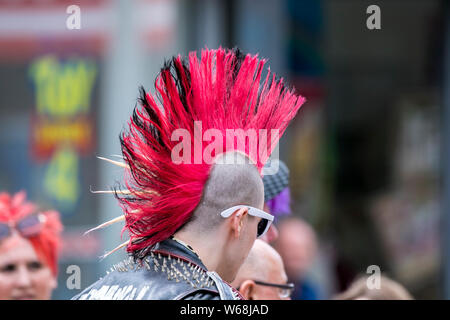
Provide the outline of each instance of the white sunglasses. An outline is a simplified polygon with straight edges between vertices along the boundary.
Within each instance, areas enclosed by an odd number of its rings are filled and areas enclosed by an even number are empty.
[[[225,210],[221,212],[221,216],[224,218],[228,218],[229,217],[237,210],[243,208],[248,208],[248,212],[250,215],[262,218],[260,222],[258,223],[257,232],[257,237],[260,237],[264,235],[268,230],[274,219],[274,216],[266,212],[256,208],[246,205],[237,205],[239,206],[234,206]]]

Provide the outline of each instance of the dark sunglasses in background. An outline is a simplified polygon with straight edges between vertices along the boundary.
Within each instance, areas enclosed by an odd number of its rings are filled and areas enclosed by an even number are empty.
[[[15,222],[7,223],[0,222],[0,241],[12,235],[14,230],[18,230],[17,231],[20,235],[26,238],[32,237],[38,235],[42,230],[43,224],[45,221],[45,216],[42,214],[33,214],[25,217]]]

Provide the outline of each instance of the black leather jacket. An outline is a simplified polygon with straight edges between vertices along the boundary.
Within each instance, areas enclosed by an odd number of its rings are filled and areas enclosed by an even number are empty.
[[[143,259],[136,261],[131,257],[113,267],[106,275],[71,299],[74,300],[161,300],[185,299],[208,300],[231,299],[243,299],[240,294],[214,272],[209,273],[197,255],[182,244],[172,239],[167,239],[157,244]]]

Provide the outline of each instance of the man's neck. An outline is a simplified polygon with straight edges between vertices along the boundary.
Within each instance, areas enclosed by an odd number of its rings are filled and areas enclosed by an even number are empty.
[[[224,253],[223,246],[217,238],[213,239],[209,239],[208,237],[199,237],[198,234],[194,235],[187,232],[179,231],[173,235],[175,239],[181,240],[183,242],[192,247],[193,251],[197,254],[202,262],[206,267],[210,271],[215,271],[222,276],[220,272],[223,259],[224,259]]]

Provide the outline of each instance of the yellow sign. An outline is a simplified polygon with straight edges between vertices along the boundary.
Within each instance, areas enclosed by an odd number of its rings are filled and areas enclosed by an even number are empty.
[[[62,149],[55,153],[47,168],[44,180],[44,185],[46,192],[61,203],[72,204],[76,202],[79,196],[80,188],[78,178],[79,161],[76,153],[69,149]]]
[[[61,205],[68,209],[73,207],[79,199],[80,193],[79,157],[81,153],[87,154],[94,146],[94,130],[90,112],[92,95],[97,73],[97,68],[95,62],[88,59],[74,58],[61,61],[55,56],[47,55],[36,59],[31,65],[29,74],[34,84],[35,91],[36,115],[32,117],[32,131],[31,144],[34,155],[38,158],[49,159],[44,178],[44,188],[47,194]]]
[[[31,77],[34,82],[36,90],[36,105],[38,114],[54,116],[72,116],[89,112],[92,91],[97,71],[94,62],[83,59],[73,59],[61,64],[55,56],[45,56],[40,58],[32,64],[30,72]]]

